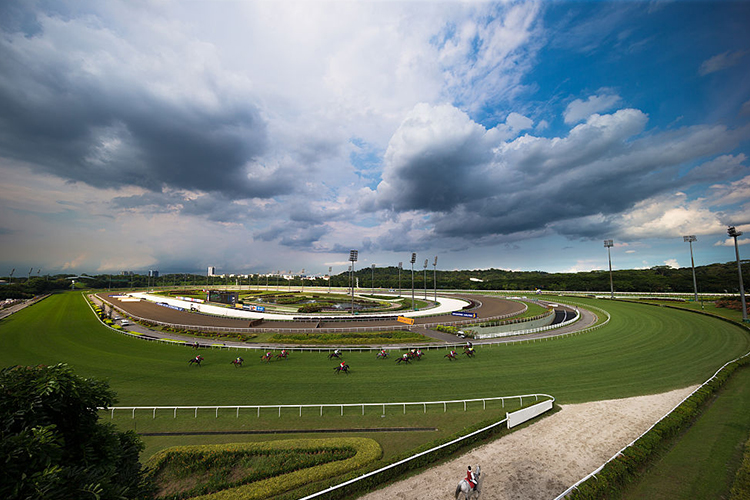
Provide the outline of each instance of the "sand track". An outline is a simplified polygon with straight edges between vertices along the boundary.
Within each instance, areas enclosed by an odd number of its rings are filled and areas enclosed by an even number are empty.
[[[467,465],[480,464],[483,475],[482,500],[552,500],[571,485],[594,470],[640,435],[689,395],[697,386],[661,394],[562,406],[560,411],[527,427],[475,449],[458,458],[429,469],[422,473],[360,497],[366,500],[400,499],[421,500],[453,499],[456,485],[465,474]]]

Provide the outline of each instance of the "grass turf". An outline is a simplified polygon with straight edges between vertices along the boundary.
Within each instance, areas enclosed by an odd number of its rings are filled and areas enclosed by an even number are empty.
[[[377,360],[372,352],[346,353],[345,358],[353,370],[351,376],[333,374],[334,363],[323,354],[292,352],[288,360],[261,364],[259,351],[201,350],[205,360],[202,367],[188,366],[187,362],[196,352],[184,346],[146,342],[117,334],[100,325],[79,293],[58,294],[12,316],[0,325],[0,347],[5,365],[67,362],[78,374],[105,379],[118,394],[121,405],[193,405],[347,403],[437,400],[544,392],[553,395],[564,404],[661,392],[702,382],[722,363],[750,350],[750,338],[742,328],[716,319],[677,310],[630,303],[593,301],[613,314],[610,324],[588,334],[538,342],[505,344],[477,348],[478,357],[450,363],[443,358],[444,350],[429,350],[422,361],[397,366],[393,359]],[[245,366],[237,369],[229,364],[238,354],[245,358]]]

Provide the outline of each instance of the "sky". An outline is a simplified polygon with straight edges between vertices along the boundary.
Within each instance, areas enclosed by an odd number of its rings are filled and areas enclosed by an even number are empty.
[[[211,265],[221,274],[284,272],[319,274],[345,272],[351,248],[359,251],[355,268],[409,265],[414,252],[417,270],[438,258],[437,270],[496,269],[574,272],[608,268],[608,253],[602,240],[612,239],[612,268],[690,267],[690,248],[682,236],[694,234],[695,265],[734,261],[734,243],[725,233],[729,224],[746,233],[739,238],[741,258],[750,254],[750,100],[750,2],[706,1],[312,1],[62,1],[4,0],[0,10],[0,275],[33,273],[204,272]]]

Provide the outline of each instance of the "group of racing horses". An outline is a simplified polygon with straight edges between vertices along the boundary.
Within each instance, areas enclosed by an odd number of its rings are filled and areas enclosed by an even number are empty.
[[[344,373],[349,374],[350,368],[348,364],[343,360],[343,353],[340,349],[336,349],[328,355],[328,359],[334,359],[342,361],[334,369],[335,374]],[[419,349],[411,349],[396,359],[397,364],[403,363],[408,364],[412,361],[420,361],[425,354]],[[284,360],[288,359],[288,353],[285,348],[275,355],[269,350],[260,357],[261,362],[269,362],[272,360]],[[474,357],[476,353],[471,342],[467,342],[462,354],[464,354],[468,357]],[[197,364],[200,367],[204,358],[200,354],[188,360],[189,365]],[[454,349],[443,356],[450,361],[458,360],[458,354]],[[390,356],[386,349],[381,349],[376,356],[377,359],[386,359]],[[236,367],[241,367],[245,360],[241,357],[238,357],[230,362]]]

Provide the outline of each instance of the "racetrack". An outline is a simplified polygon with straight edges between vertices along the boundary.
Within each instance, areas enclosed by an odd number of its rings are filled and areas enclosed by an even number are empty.
[[[270,319],[271,315],[267,315],[259,321],[202,314],[186,311],[181,311],[162,306],[150,301],[143,300],[136,302],[121,302],[106,292],[96,294],[99,299],[115,306],[129,315],[158,322],[205,327],[226,328],[240,328],[261,331],[271,328],[281,331],[307,329],[318,331],[327,328],[345,329],[390,327],[404,329],[406,325],[397,321],[394,315],[390,317],[361,315],[358,319],[320,320],[321,316],[317,315],[308,321],[283,321]],[[471,303],[480,302],[474,307],[463,311],[477,313],[477,318],[472,320],[493,318],[501,316],[520,314],[524,309],[524,304],[498,297],[469,295],[452,295],[451,297],[464,299]],[[414,325],[448,324],[468,320],[449,314],[440,314],[427,316],[414,316]]]

